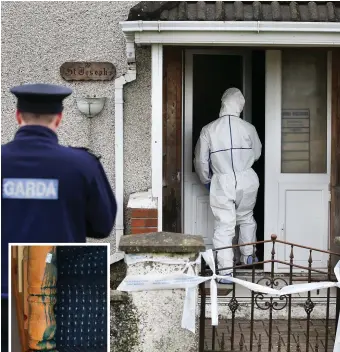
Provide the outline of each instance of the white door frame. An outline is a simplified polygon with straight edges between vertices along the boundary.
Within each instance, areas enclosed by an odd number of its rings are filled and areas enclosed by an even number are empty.
[[[281,177],[281,114],[282,104],[281,100],[282,92],[282,84],[281,50],[266,50],[266,70],[265,115],[265,144],[268,151],[270,146],[270,153],[265,152],[265,215],[264,240],[270,240],[272,234],[276,234],[279,238],[284,230],[280,223],[280,195],[279,182]],[[327,173],[323,175],[329,184],[330,180],[331,166],[331,95],[332,69],[331,52],[328,52],[327,69]],[[285,174],[285,184],[295,184],[299,182],[303,176],[298,174]],[[272,248],[271,244],[265,244],[264,251],[264,260],[270,260],[271,252]],[[313,189],[313,181],[315,178],[315,183],[319,183],[320,174],[309,174],[310,184]],[[324,240],[325,249],[328,249],[329,241],[329,218],[328,221],[328,235]],[[270,271],[270,262],[264,265],[264,271]],[[273,134],[276,138],[272,138]],[[276,271],[278,269],[276,264]]]
[[[192,189],[192,183],[186,181],[192,178],[192,169],[191,167],[187,170],[188,165],[192,165],[192,157],[193,153],[192,138],[193,112],[193,108],[192,104],[193,98],[193,56],[206,54],[213,55],[235,55],[243,57],[243,92],[246,99],[246,103],[244,111],[244,119],[251,122],[251,58],[249,49],[240,50],[230,49],[210,49],[186,49],[185,52],[184,75],[184,93],[183,106],[184,106],[182,118],[183,126],[183,135],[182,168],[183,172],[182,185],[182,221],[184,233],[193,234],[193,230],[191,227],[190,219],[192,219],[192,203],[187,201],[191,197]],[[200,182],[197,176],[197,183],[201,183]],[[186,103],[191,101],[191,104]]]
[[[151,113],[152,122],[151,135],[151,159],[152,197],[157,200],[158,220],[158,231],[162,231],[163,217],[163,93],[163,44],[153,44],[151,48],[151,89],[152,93],[151,98],[151,104],[152,108]]]

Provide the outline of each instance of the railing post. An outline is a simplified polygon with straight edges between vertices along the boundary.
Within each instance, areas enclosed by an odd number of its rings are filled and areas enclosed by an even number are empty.
[[[254,325],[254,299],[255,295],[254,291],[251,291],[251,312],[250,335],[250,351],[253,351],[253,343]],[[254,244],[253,247],[253,251],[252,256],[253,260],[252,273],[252,283],[256,282],[255,281],[255,267],[256,249],[256,244]]]
[[[233,281],[232,287],[233,285],[232,294],[232,298],[229,303],[229,307],[232,313],[232,318],[231,337],[231,350],[234,350],[235,336],[235,314],[238,307],[238,303],[235,294],[236,290],[235,289],[235,284]],[[233,264],[233,277],[237,276],[236,275],[236,260],[235,253],[234,251]]]
[[[275,247],[275,241],[276,243],[277,236],[273,234],[274,235],[271,235],[272,244],[271,259],[271,272],[270,287],[273,288],[274,281],[275,259],[275,252],[276,254]],[[273,303],[273,299],[274,298],[270,297],[269,320],[269,331],[268,350],[270,352],[272,349],[272,327]]]
[[[336,291],[336,328],[338,325],[338,323],[340,311],[340,288],[337,288]]]
[[[309,290],[307,296],[308,297],[306,302],[305,303],[305,311],[307,315],[307,324],[306,343],[306,352],[309,352],[310,329],[310,315],[313,310],[314,306],[314,304],[311,299],[311,293]],[[312,250],[309,251],[308,266],[308,283],[311,283],[311,275],[313,259],[312,258]]]
[[[326,313],[326,317],[325,336],[325,351],[329,350],[328,349],[328,343],[329,325],[329,319],[330,301],[330,288],[328,288],[327,291]],[[328,278],[329,282],[331,280],[332,266],[331,261],[332,263],[331,256],[332,255],[329,255],[328,264]]]
[[[290,352],[291,346],[291,320],[292,306],[291,308],[292,302],[292,295],[289,295],[288,300],[288,328],[287,347],[287,352]],[[291,244],[290,261],[289,282],[289,285],[292,285],[293,281],[292,280],[293,274],[294,254],[294,246],[292,245]]]

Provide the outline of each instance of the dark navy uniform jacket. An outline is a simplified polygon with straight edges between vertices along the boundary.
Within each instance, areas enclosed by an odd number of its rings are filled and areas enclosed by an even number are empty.
[[[101,164],[97,158],[85,150],[58,145],[57,135],[49,128],[33,125],[21,127],[18,131],[13,141],[2,146],[1,154],[2,176],[2,200],[1,213],[2,217],[1,236],[2,296],[5,297],[8,291],[8,243],[53,243],[86,242],[86,237],[103,238],[108,237],[114,225],[117,208],[115,198]]]

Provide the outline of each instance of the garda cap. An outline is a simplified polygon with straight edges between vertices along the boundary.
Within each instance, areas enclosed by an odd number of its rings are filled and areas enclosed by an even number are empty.
[[[63,108],[63,100],[67,97],[72,94],[72,90],[69,88],[63,86],[47,84],[27,84],[19,86],[14,87],[10,90],[17,98],[17,109],[21,112],[33,113],[40,114],[57,114],[62,112]]]

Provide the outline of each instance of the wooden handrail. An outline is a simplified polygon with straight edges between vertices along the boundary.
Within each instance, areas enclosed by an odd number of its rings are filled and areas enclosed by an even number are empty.
[[[12,300],[13,298],[16,309],[16,316],[18,331],[20,342],[22,352],[26,352],[28,350],[27,337],[27,329],[25,332],[24,325],[24,308],[23,293],[19,291],[19,272],[18,267],[22,264],[18,262],[18,246],[12,247],[11,270],[12,296]],[[11,309],[11,307],[8,308]]]

